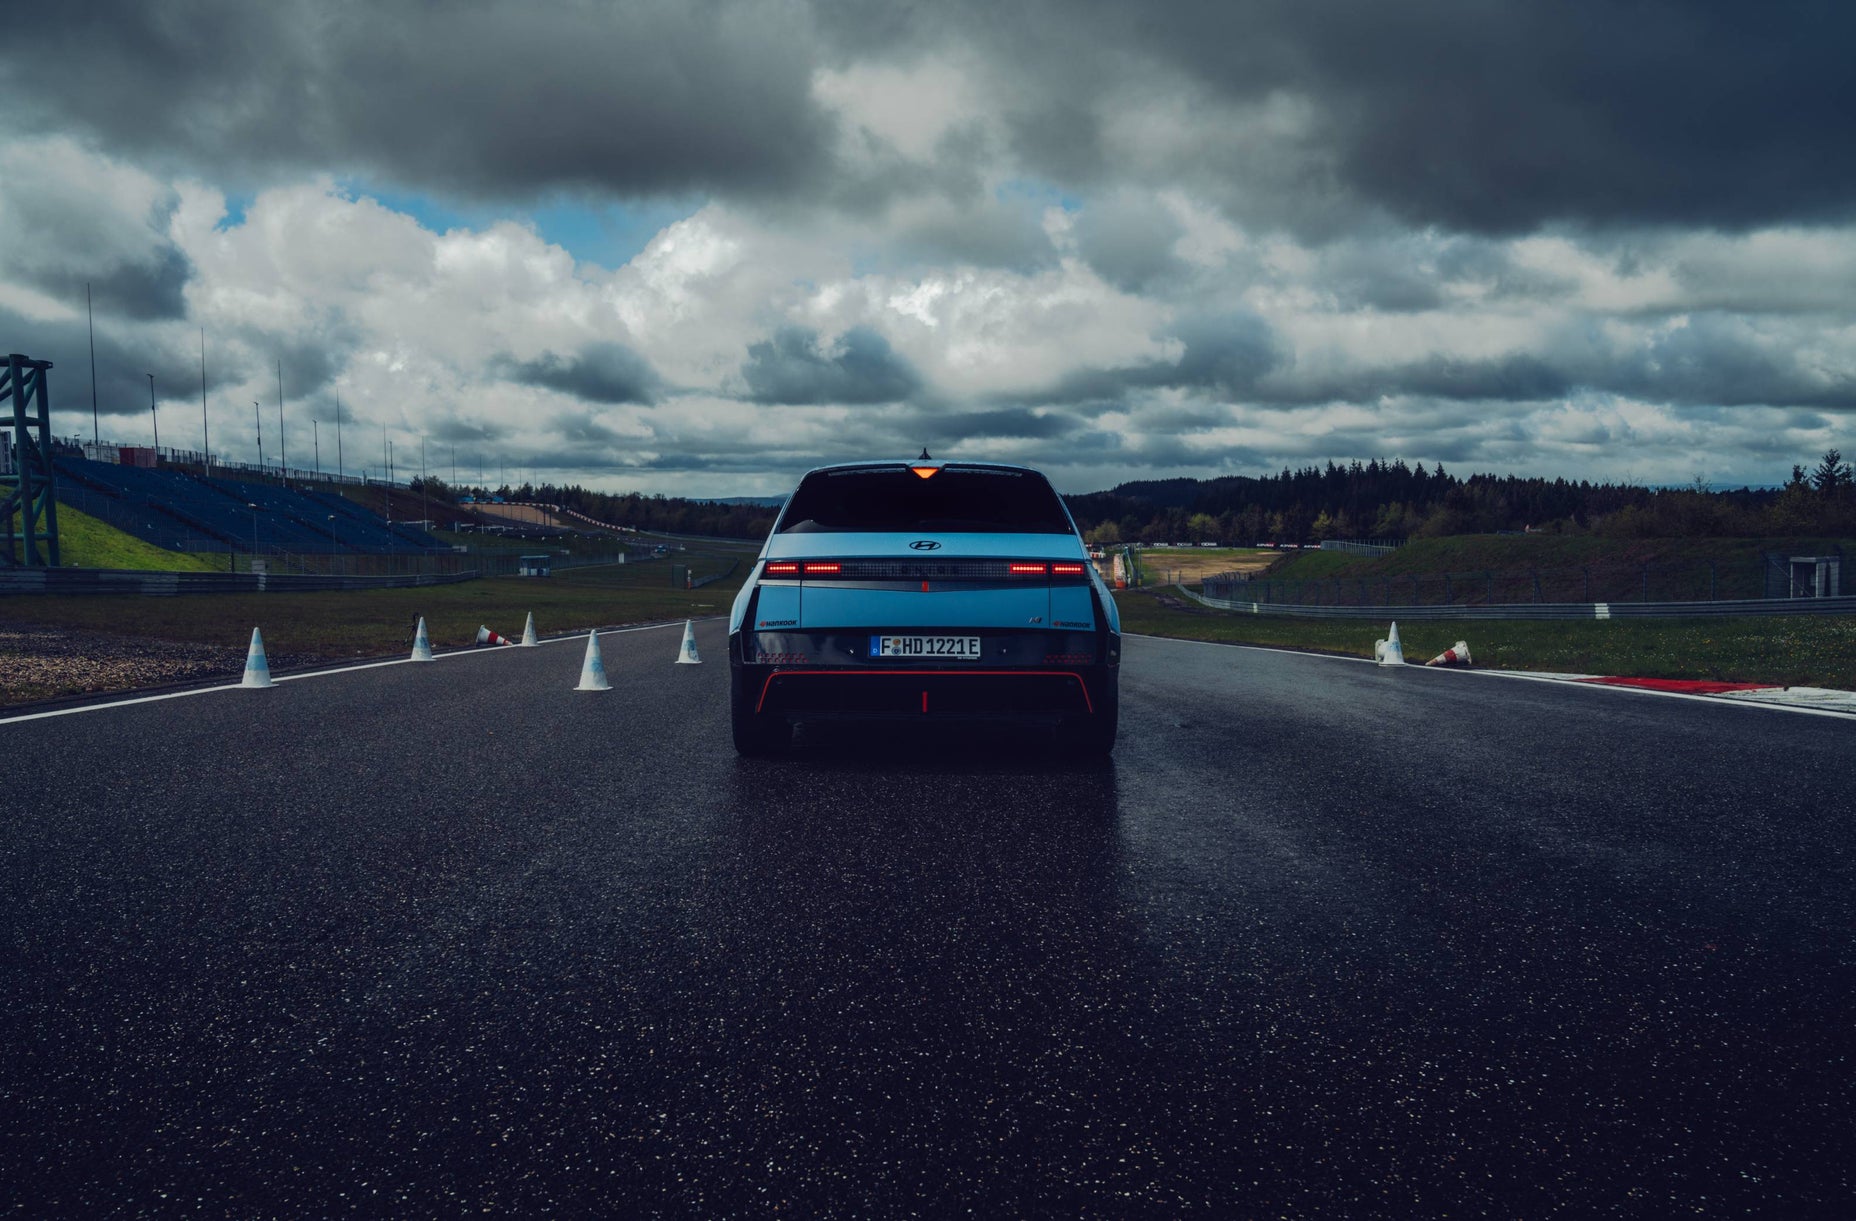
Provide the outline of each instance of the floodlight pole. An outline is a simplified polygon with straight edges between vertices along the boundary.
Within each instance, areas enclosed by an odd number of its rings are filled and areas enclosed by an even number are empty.
[[[156,408],[155,385],[155,375],[151,372],[146,374],[150,382],[151,404],[151,419],[153,431],[155,456],[155,462],[158,467],[159,461],[158,415]]]
[[[278,390],[279,418],[280,482],[287,483],[287,450],[285,438],[283,385],[281,377],[281,359],[278,358],[276,367]]]
[[[345,473],[343,467],[341,431],[341,408],[339,396],[339,387],[335,392],[335,402],[338,457],[338,482],[345,481]]]
[[[203,325],[200,329],[200,352],[203,442],[203,457],[205,473],[210,476],[210,437],[207,414],[207,390],[204,333]]]
[[[97,386],[96,379],[94,337],[94,318],[91,299],[91,284],[86,282],[86,295],[87,317],[89,329],[90,362],[93,400],[93,444],[100,445],[100,433],[98,419]]]
[[[254,423],[256,428],[258,455],[258,472],[261,478],[264,468],[262,452],[262,441],[260,403],[254,400]],[[254,519],[254,539],[255,537],[255,517]]]
[[[319,423],[312,416],[312,437],[314,449],[314,456],[316,477],[320,482],[319,435]]]

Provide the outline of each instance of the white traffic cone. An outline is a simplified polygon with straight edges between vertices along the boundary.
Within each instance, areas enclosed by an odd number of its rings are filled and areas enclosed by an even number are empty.
[[[493,646],[508,645],[513,643],[506,638],[481,625],[475,641],[478,646],[489,645]]]
[[[686,626],[676,664],[700,664],[700,659],[693,633],[693,621],[686,619]]]
[[[588,642],[579,683],[575,690],[580,691],[602,691],[610,689],[597,639],[597,631],[589,633]]]
[[[519,643],[520,647],[538,647],[539,643],[534,623],[532,612],[528,612],[522,637]]]
[[[1389,638],[1376,644],[1375,657],[1378,663],[1383,666],[1404,664],[1402,649],[1396,622],[1392,622],[1390,629]]]
[[[1465,641],[1458,641],[1454,646],[1426,663],[1427,666],[1470,665],[1471,661],[1469,647]]]
[[[427,662],[435,660],[428,634],[425,619],[421,616],[418,621],[410,660],[417,662]]]
[[[275,685],[271,679],[266,655],[260,631],[254,627],[248,650],[248,654],[241,687],[248,688],[270,688]]]

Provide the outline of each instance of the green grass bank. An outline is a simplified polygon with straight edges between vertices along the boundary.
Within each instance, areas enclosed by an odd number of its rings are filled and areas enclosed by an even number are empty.
[[[1856,689],[1856,615],[1542,622],[1518,620],[1408,621],[1399,626],[1406,659],[1423,661],[1464,639],[1479,667],[1627,676],[1750,682]],[[1129,591],[1118,595],[1124,630],[1131,633],[1289,648],[1371,658],[1375,640],[1384,637],[1388,624],[1371,620],[1336,620],[1257,616],[1199,608],[1163,591]]]

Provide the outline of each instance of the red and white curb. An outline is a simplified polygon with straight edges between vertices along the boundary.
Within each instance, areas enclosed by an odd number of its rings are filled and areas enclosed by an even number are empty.
[[[1470,672],[1538,681],[1563,682],[1681,698],[1730,701],[1767,707],[1856,717],[1856,692],[1816,687],[1692,680],[1678,680],[1545,672],[1482,669]]]

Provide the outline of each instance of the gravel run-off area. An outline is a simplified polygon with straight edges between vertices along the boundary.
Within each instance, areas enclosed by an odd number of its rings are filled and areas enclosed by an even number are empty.
[[[0,627],[0,707],[12,707],[46,700],[106,692],[125,691],[218,679],[236,680],[243,672],[246,652],[219,646],[135,638],[79,629]],[[268,653],[267,658],[273,670],[318,659]]]

